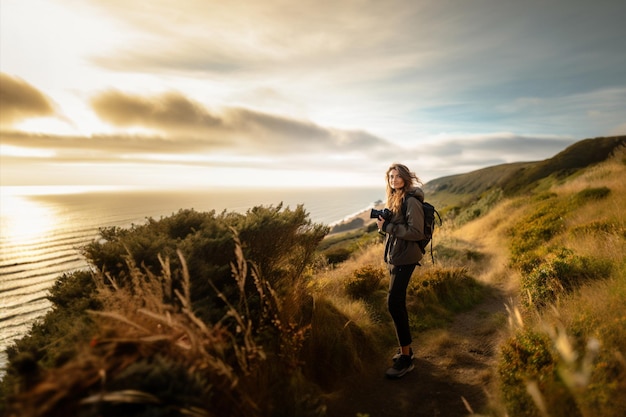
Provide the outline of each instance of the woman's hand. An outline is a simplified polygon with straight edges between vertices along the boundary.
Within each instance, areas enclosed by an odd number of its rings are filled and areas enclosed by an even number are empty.
[[[381,216],[379,216],[376,222],[378,227],[378,230],[381,231],[382,231],[382,228],[385,221]]]

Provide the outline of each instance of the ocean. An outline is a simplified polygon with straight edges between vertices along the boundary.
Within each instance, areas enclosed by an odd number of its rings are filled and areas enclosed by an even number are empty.
[[[15,187],[1,186],[0,191],[0,376],[6,364],[6,347],[26,334],[34,322],[45,314],[51,306],[45,296],[57,277],[65,273],[89,267],[80,253],[81,247],[98,237],[98,228],[115,226],[128,227],[134,224],[144,224],[147,218],[157,219],[174,214],[180,209],[192,209],[203,212],[213,210],[220,214],[223,210],[243,213],[255,206],[276,206],[282,202],[284,207],[294,208],[302,203],[312,222],[332,225],[374,206],[375,202],[384,199],[384,188],[268,189],[183,189],[175,190],[99,187]]]

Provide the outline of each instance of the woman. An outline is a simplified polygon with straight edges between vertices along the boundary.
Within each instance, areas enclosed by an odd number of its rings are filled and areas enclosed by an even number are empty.
[[[390,274],[390,281],[388,297],[388,310],[393,320],[400,349],[394,357],[393,366],[386,371],[386,376],[390,378],[400,378],[413,369],[413,352],[411,346],[412,341],[406,305],[406,292],[412,274],[422,258],[423,254],[417,242],[425,238],[424,231],[424,212],[421,203],[424,199],[424,192],[417,186],[422,184],[417,176],[404,165],[395,163],[389,167],[386,173],[386,185],[387,205],[392,214],[385,219],[380,215],[377,221],[379,232],[386,234],[384,254],[384,259],[388,266]]]

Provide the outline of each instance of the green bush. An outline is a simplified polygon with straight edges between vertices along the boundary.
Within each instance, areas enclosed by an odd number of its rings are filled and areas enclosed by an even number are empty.
[[[558,196],[556,193],[552,192],[540,192],[532,196],[532,201],[537,202],[552,199]]]
[[[611,264],[607,261],[575,255],[571,250],[563,249],[557,252],[549,254],[543,261],[535,265],[530,272],[522,275],[521,286],[521,293],[528,296],[524,299],[526,305],[540,308],[555,302],[559,295],[569,292],[592,279],[607,278],[611,273]]]
[[[595,220],[588,223],[579,225],[571,229],[571,233],[575,236],[593,236],[597,238],[602,238],[602,235],[615,235],[626,239],[626,229],[619,222],[613,221]]]
[[[95,297],[96,287],[94,279],[91,273],[87,271],[79,271],[69,274],[63,274],[52,287],[48,298],[55,307],[33,325],[26,336],[16,341],[6,349],[9,364],[6,374],[1,382],[0,399],[22,380],[39,379],[43,370],[63,364],[75,355],[80,347],[88,343],[93,323],[92,318],[85,314],[85,310],[100,310],[102,306],[101,302]]]
[[[309,365],[303,369],[306,376],[326,390],[332,390],[343,379],[339,376],[348,375],[363,370],[368,362],[375,360],[375,348],[376,342],[372,334],[366,332],[344,314],[330,301],[322,297],[315,300],[315,308],[309,335],[305,341],[302,350],[302,360]]]
[[[611,190],[607,187],[599,187],[597,188],[587,188],[580,191],[573,196],[573,201],[577,204],[581,205],[588,202],[600,200],[606,198],[610,194]]]
[[[510,241],[509,245],[511,258],[513,266],[519,266],[519,262],[532,251],[544,245],[555,236],[564,230],[565,223],[564,218],[568,207],[559,201],[549,198],[538,203],[534,210],[520,219],[509,231]]]
[[[473,248],[467,248],[453,245],[448,242],[444,243],[438,243],[434,248],[438,259],[443,260],[450,264],[464,264],[468,261],[473,262],[479,262],[485,258],[485,254]]]
[[[410,286],[410,292],[421,298],[426,299],[431,298],[452,311],[460,311],[474,304],[482,298],[482,291],[483,287],[473,278],[469,275],[467,269],[460,267],[441,267],[427,269],[421,277],[421,280],[415,280],[415,285]]]
[[[366,265],[354,271],[353,273],[345,283],[345,289],[347,294],[354,298],[367,298],[380,288],[380,284],[386,275],[386,271],[381,268],[368,265]]]
[[[332,265],[338,264],[343,262],[350,258],[353,252],[350,248],[343,246],[339,247],[334,247],[328,250],[323,252],[323,254],[326,258],[328,263]]]
[[[550,337],[530,330],[520,329],[508,340],[501,346],[501,353],[498,365],[498,371],[503,399],[509,415],[517,417],[542,417],[546,415],[538,408],[529,391],[529,385],[537,386],[542,401],[547,409],[547,415],[554,417],[575,417],[581,415],[570,392],[559,376],[556,355],[552,349]]]
[[[317,251],[327,258],[327,262],[332,265],[341,263],[347,260],[355,253],[364,248],[368,247],[381,241],[381,236],[377,233],[376,222],[372,231],[370,227],[354,231],[337,234],[326,237],[318,246]]]
[[[112,228],[101,229],[102,239],[86,246],[84,252],[86,257],[98,270],[106,272],[115,277],[117,286],[130,286],[131,271],[129,265],[135,265],[158,275],[162,268],[161,259],[168,259],[175,274],[182,269],[176,251],[180,250],[186,257],[192,282],[192,302],[198,315],[206,321],[218,320],[223,315],[224,303],[216,295],[212,286],[219,288],[227,298],[239,298],[238,292],[231,281],[231,264],[234,260],[234,247],[233,230],[237,230],[242,244],[243,256],[254,261],[259,273],[269,279],[273,289],[281,293],[296,285],[306,268],[313,260],[318,245],[328,232],[328,227],[320,224],[312,224],[304,208],[300,206],[293,210],[276,207],[254,207],[245,214],[224,212],[216,216],[214,211],[201,213],[191,210],[181,210],[171,216],[156,220],[149,218],[145,225],[133,225],[130,229]],[[164,293],[171,294],[182,290],[180,278],[174,277],[171,288]],[[254,294],[254,286],[248,285],[248,291]]]
[[[408,297],[407,307],[409,311],[409,315],[414,318],[410,320],[415,330],[423,330],[443,326],[453,317],[454,313],[460,312],[470,308],[483,299],[486,288],[468,274],[466,268],[456,267],[436,267],[426,269],[422,273],[418,268],[417,272],[419,275],[411,280],[407,293]]]
[[[38,344],[33,352],[59,352],[59,344],[73,345],[74,350],[61,360],[48,365],[45,372],[39,372],[40,360],[24,348],[27,343],[21,340],[11,357],[12,386],[5,385],[2,398],[6,398],[8,415],[30,416],[49,415],[79,415],[90,416],[115,414],[119,416],[164,415],[228,415],[232,416],[295,415],[319,416],[324,411],[317,385],[302,377],[301,349],[312,318],[302,310],[312,310],[311,303],[304,303],[299,287],[293,287],[279,298],[268,280],[263,278],[243,257],[239,240],[235,239],[235,252],[231,278],[240,298],[229,300],[217,289],[225,304],[222,319],[205,323],[191,309],[192,280],[185,267],[180,273],[181,290],[171,303],[163,300],[162,284],[170,281],[175,275],[165,261],[161,275],[157,276],[128,262],[129,285],[112,287],[106,285],[105,275],[84,273],[96,283],[97,291],[88,290],[85,298],[76,285],[82,277],[76,274],[61,281],[53,291],[53,298],[62,304],[47,316],[40,336],[23,339]],[[99,304],[85,304],[92,299],[101,301],[102,310],[86,314],[85,309]],[[89,326],[79,326],[83,317],[93,319]],[[246,284],[249,279],[256,293],[249,293]],[[186,265],[182,255],[178,262]]]
[[[361,218],[356,217],[349,221],[343,222],[332,227],[331,233],[338,233],[348,231],[355,229],[361,228],[365,226],[365,221]]]
[[[501,189],[494,189],[483,193],[474,200],[465,204],[462,209],[458,207],[454,207],[449,213],[454,216],[454,221],[457,226],[460,226],[486,214],[501,201],[503,197],[503,193]]]
[[[141,368],[141,361],[155,361],[154,353],[166,354],[168,349],[176,350],[188,343],[195,346],[183,366],[175,354],[164,362],[163,373],[183,369],[206,370],[207,365],[216,366],[225,372],[231,367],[239,369],[238,376],[246,375],[249,385],[240,380],[235,391],[222,392],[223,399],[250,390],[247,395],[269,407],[285,411],[285,415],[301,415],[305,408],[316,413],[317,405],[300,403],[300,395],[311,390],[312,385],[300,377],[302,364],[296,359],[311,318],[309,303],[302,302],[306,297],[303,273],[314,258],[316,247],[328,231],[326,226],[312,224],[302,207],[292,210],[275,207],[256,207],[244,215],[232,213],[200,213],[185,209],[158,221],[149,218],[146,224],[125,229],[111,228],[101,230],[101,239],[88,245],[83,251],[92,265],[92,271],[81,271],[61,277],[51,290],[50,299],[54,306],[41,322],[35,325],[29,334],[9,348],[9,364],[0,395],[2,399],[15,392],[22,392],[18,405],[30,407],[25,399],[38,382],[53,378],[63,382],[71,396],[87,395],[94,389],[116,389],[112,386],[95,387],[101,366],[112,384],[124,369],[133,374]],[[157,324],[126,326],[132,321],[119,312],[120,307],[133,316],[140,310],[171,316],[182,313],[191,315],[191,330],[182,325],[178,328],[165,318]],[[98,330],[88,312],[104,310],[124,324]],[[106,354],[99,357],[83,351],[95,340],[111,340]],[[128,294],[124,299],[102,298],[106,292]],[[249,362],[248,349],[256,349],[256,369]],[[156,331],[145,339],[125,332]],[[162,336],[160,332],[164,324],[173,328],[171,337]],[[227,357],[202,357],[216,349]],[[37,394],[50,401],[49,392],[45,389]],[[244,260],[259,258],[253,265]],[[286,401],[287,391],[295,396]],[[239,368],[233,361],[244,361]],[[226,387],[234,386],[233,381],[226,382]],[[168,345],[165,351],[158,343]],[[137,367],[127,367],[136,361]]]

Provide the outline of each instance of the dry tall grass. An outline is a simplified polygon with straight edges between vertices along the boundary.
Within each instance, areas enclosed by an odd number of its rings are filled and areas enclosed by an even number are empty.
[[[381,268],[385,267],[382,258],[382,245],[370,245],[344,262],[334,267],[327,268],[317,272],[309,284],[311,290],[316,297],[322,297],[328,300],[351,321],[367,332],[370,329],[375,325],[369,312],[365,301],[361,299],[355,299],[348,296],[346,290],[346,283],[353,275],[357,270],[365,265]]]
[[[562,231],[545,243],[538,253],[550,255],[554,250],[565,250],[577,257],[594,260],[585,273],[593,277],[596,265],[611,265],[611,273],[606,279],[583,281],[569,291],[561,291],[549,307],[521,312],[515,308],[511,310],[520,320],[510,320],[518,324],[511,329],[511,338],[504,346],[506,354],[500,364],[502,394],[500,398],[501,403],[493,406],[513,416],[575,416],[592,417],[626,415],[626,266],[626,184],[622,181],[626,176],[626,153],[621,149],[611,160],[586,170],[576,178],[561,185],[553,185],[550,191],[556,194],[558,201],[572,201],[570,210],[564,215]],[[594,195],[585,190],[603,189],[607,187],[610,191],[606,197],[592,201],[580,201],[579,195]],[[544,355],[542,365],[534,355]],[[543,340],[543,347],[537,347],[537,340]],[[598,276],[605,275],[598,269]]]
[[[104,311],[92,311],[96,325],[90,345],[80,347],[78,356],[64,365],[48,371],[33,389],[16,396],[9,405],[7,415],[13,417],[127,415],[184,415],[202,417],[227,415],[244,417],[280,414],[323,415],[323,404],[315,403],[317,395],[311,395],[312,385],[299,375],[299,356],[307,329],[289,321],[269,283],[252,270],[243,257],[240,245],[237,241],[237,261],[232,265],[234,278],[241,293],[240,304],[234,305],[224,298],[227,308],[224,318],[216,323],[205,323],[191,310],[190,279],[183,256],[178,252],[182,266],[182,291],[176,291],[174,302],[166,303],[163,296],[172,279],[168,261],[162,259],[162,274],[158,276],[130,264],[132,286],[118,287],[113,278],[97,279],[99,295],[105,306]],[[259,321],[277,336],[275,350],[264,347],[258,340],[259,333],[265,330],[258,327],[258,317],[252,317],[247,305],[246,280],[252,278],[258,295],[264,302],[260,314],[268,319]],[[277,385],[282,390],[277,397]]]

